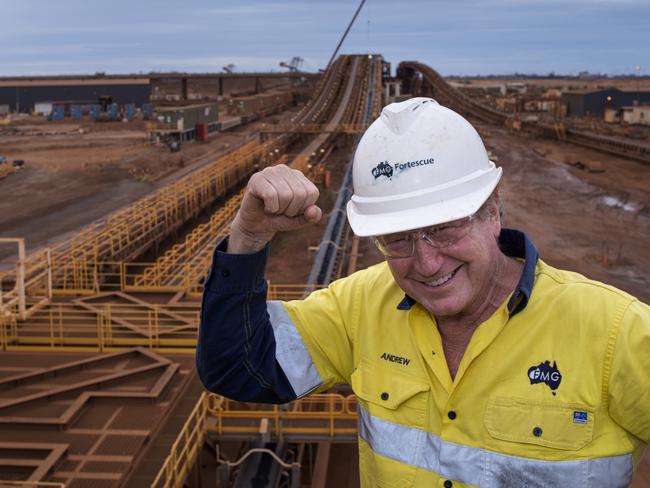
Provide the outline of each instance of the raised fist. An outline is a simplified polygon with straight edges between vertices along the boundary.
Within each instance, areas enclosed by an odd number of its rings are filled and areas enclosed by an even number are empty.
[[[228,248],[229,253],[249,253],[259,251],[277,232],[297,229],[309,223],[318,222],[322,216],[322,210],[315,204],[320,193],[315,185],[300,171],[292,169],[285,165],[272,166],[252,175],[249,181],[239,210],[232,223]]]

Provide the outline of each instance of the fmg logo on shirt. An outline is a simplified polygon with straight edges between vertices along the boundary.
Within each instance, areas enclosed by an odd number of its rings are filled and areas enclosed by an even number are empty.
[[[528,375],[531,385],[542,383],[546,384],[551,390],[554,396],[562,380],[562,376],[557,367],[556,361],[555,360],[551,366],[550,361],[547,360],[536,366],[532,366],[528,371]]]

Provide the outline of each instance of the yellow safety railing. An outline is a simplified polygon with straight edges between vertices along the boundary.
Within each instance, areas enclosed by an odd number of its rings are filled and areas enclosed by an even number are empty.
[[[11,310],[0,311],[0,350],[29,350],[112,351],[137,346],[151,349],[192,353],[195,349],[200,318],[200,299],[204,285],[188,281],[185,285],[151,285],[147,290],[151,292],[182,292],[186,300],[159,304],[142,300],[132,295],[114,295],[106,294],[90,297],[78,297],[71,301],[49,303],[34,310],[26,320],[19,320],[14,305]],[[142,276],[142,271],[153,263],[107,263],[100,275],[106,284],[101,291],[129,292],[134,289],[142,292],[145,287],[132,287],[132,283]],[[321,285],[308,287],[304,284],[269,284],[268,300],[283,300],[300,299]],[[187,276],[199,276],[198,271],[194,272],[187,263]]]
[[[198,303],[171,305],[160,305],[138,301],[123,303],[98,303],[78,301],[70,303],[52,303],[36,312],[25,321],[17,322],[14,317],[0,316],[0,345],[3,350],[53,350],[64,349],[68,351],[113,351],[137,346],[156,349],[176,350],[180,352],[193,353],[196,343],[200,312]]]
[[[51,254],[49,249],[44,249],[34,252],[34,260],[20,259],[24,252],[25,243],[23,238],[0,238],[3,242],[13,241],[19,245],[19,258],[14,266],[0,274],[0,314],[9,310],[15,310],[21,318],[27,316],[30,311],[26,305],[28,299],[30,303],[30,309],[40,306],[48,302],[52,295],[51,282]]]
[[[0,309],[0,350],[7,350],[9,344],[14,343],[17,336],[17,319],[18,317],[17,304]]]
[[[334,437],[338,435],[350,435],[356,433],[357,405],[355,395],[346,396],[335,394],[314,394],[286,405],[248,404],[237,402],[213,395],[209,403],[210,419],[208,430],[218,435],[237,434],[254,434],[259,433],[260,420],[267,419],[269,424],[269,433],[274,435],[287,434],[303,434]]]
[[[208,393],[203,393],[186,421],[162,467],[151,485],[152,488],[180,488],[195,462],[198,454],[202,447],[207,433],[206,422],[209,411],[208,405],[209,397]]]
[[[240,205],[243,195],[243,190],[227,201],[225,205],[215,212],[207,223],[199,225],[190,232],[182,243],[177,244],[156,261],[152,267],[147,268],[141,276],[134,281],[133,287],[168,286],[181,286],[189,292],[192,287],[196,288],[199,282],[204,278],[210,263],[215,244],[227,234],[230,223]]]
[[[307,296],[313,291],[324,288],[326,286],[319,284],[308,285],[306,284],[278,284],[268,281],[268,295],[270,300],[281,300],[285,301],[301,299]]]
[[[260,130],[261,132],[272,133],[321,133],[325,132],[330,133],[362,133],[369,127],[365,124],[343,123],[330,125],[326,124],[312,124],[302,123],[300,124],[262,124]]]
[[[156,488],[180,488],[194,465],[199,452],[208,432],[218,435],[250,435],[260,434],[260,421],[266,419],[270,427],[269,433],[273,435],[292,434],[315,435],[320,439],[324,436],[329,437],[333,440],[342,435],[348,437],[356,435],[357,429],[357,404],[355,395],[344,396],[337,394],[315,394],[285,405],[246,404],[232,401],[211,393],[203,393],[184,425],[151,487]]]
[[[51,272],[51,282],[56,289],[91,291],[98,287],[93,267],[96,262],[123,259],[128,260],[156,242],[161,240],[198,213],[217,198],[224,195],[257,169],[276,162],[281,158],[276,141],[264,142],[252,141],[210,164],[190,174],[102,220],[89,225],[63,242],[50,248],[50,259],[42,252],[31,253],[25,260],[26,274],[27,279],[36,272],[43,274],[40,270]],[[36,287],[27,285],[28,294]],[[7,279],[2,272],[0,280]]]
[[[101,292],[171,292],[169,293],[182,292],[188,297],[199,298],[203,292],[205,279],[209,270],[215,243],[226,235],[219,232],[208,238],[201,234],[201,245],[196,247],[181,245],[175,246],[156,262],[136,262],[100,261],[89,263],[70,263],[68,267],[71,274],[87,277],[87,285],[78,288],[71,282],[69,287],[54,288],[51,292],[56,296],[75,296],[94,295]],[[300,298],[321,286],[309,286],[302,284],[269,284],[269,295],[276,299],[287,300]]]
[[[135,292],[181,292],[192,297],[200,297],[214,242],[209,239],[227,230],[228,216],[233,214],[236,204],[228,202],[221,213],[217,212],[208,225],[201,226],[189,235],[185,242],[175,247],[155,263],[132,263],[132,258],[170,234],[216,199],[224,196],[243,181],[256,169],[287,160],[281,149],[292,139],[282,136],[268,142],[252,141],[213,162],[123,209],[87,226],[63,242],[44,252],[33,253],[23,261],[27,283],[21,296],[26,296],[30,304],[28,313],[21,312],[19,318],[23,320],[31,313],[47,304],[53,295],[85,296],[108,291]],[[321,122],[331,108],[348,61],[345,57],[322,87],[317,99],[303,115],[306,120]],[[302,296],[301,290],[270,291],[288,299]],[[5,304],[11,305],[17,298],[10,295]],[[0,272],[0,283],[8,276]],[[107,326],[100,322],[99,329],[104,330]],[[6,309],[0,296],[0,308]],[[8,283],[16,280],[9,276]],[[349,123],[347,129],[354,129]]]

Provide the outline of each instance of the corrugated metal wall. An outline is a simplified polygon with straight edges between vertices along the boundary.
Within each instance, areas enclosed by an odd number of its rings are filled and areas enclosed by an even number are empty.
[[[142,84],[109,84],[105,85],[86,85],[52,86],[4,87],[0,87],[0,104],[8,104],[14,112],[18,106],[21,112],[32,112],[36,102],[51,101],[63,101],[96,100],[101,96],[111,96],[113,102],[122,105],[132,103],[139,107],[143,104],[149,103],[151,90],[150,85]]]
[[[573,93],[569,92],[562,95],[562,99],[567,103],[569,115],[581,117],[587,115],[603,117],[605,108],[619,108],[632,105],[637,99],[644,103],[650,102],[650,92],[644,92],[622,91],[615,88],[608,89],[590,92]],[[608,95],[612,100],[607,100]]]

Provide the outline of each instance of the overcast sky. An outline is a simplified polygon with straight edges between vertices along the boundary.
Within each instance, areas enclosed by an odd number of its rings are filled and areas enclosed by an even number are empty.
[[[224,65],[233,63],[238,71],[280,71],[278,63],[297,55],[305,59],[304,70],[313,71],[324,67],[358,4],[358,0],[293,1],[251,0],[228,1],[218,0],[0,0],[0,76],[105,72],[110,73],[133,73],[155,71],[220,71]],[[448,0],[430,1],[368,0],[342,47],[341,53],[379,53],[395,67],[402,60],[420,60],[446,75],[529,73],[550,73],[575,74],[584,70],[609,74],[634,74],[637,65],[642,75],[650,75],[650,0]]]

